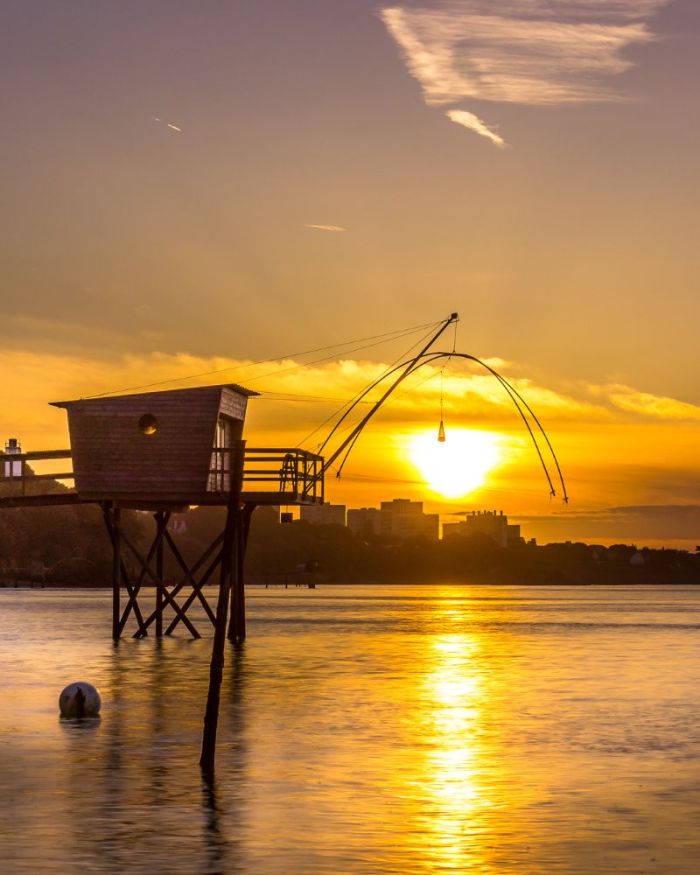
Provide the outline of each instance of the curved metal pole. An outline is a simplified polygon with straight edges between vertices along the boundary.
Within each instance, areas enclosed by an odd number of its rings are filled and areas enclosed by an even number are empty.
[[[551,478],[536,438],[530,425],[516,397],[517,391],[500,375],[483,362],[472,355],[453,351],[452,353],[434,352],[427,354],[431,357],[413,367],[403,375],[408,375],[424,365],[432,363],[446,357],[447,359],[456,356],[477,362],[490,371],[499,381],[510,397],[520,416],[529,434],[535,448],[549,486],[551,496],[556,494]],[[352,438],[335,476],[339,477],[350,453],[360,435],[361,431],[357,431]],[[544,431],[536,416],[522,398],[518,396],[530,413],[542,432]],[[545,435],[548,444],[552,455],[553,451]]]
[[[518,406],[518,401],[522,403],[535,422],[549,450],[556,468],[558,477],[562,488],[563,498],[564,503],[568,503],[568,496],[564,479],[556,454],[545,430],[537,416],[528,403],[510,382],[492,368],[485,362],[473,356],[467,356],[472,360],[478,363],[490,372],[503,386],[509,394],[515,405]],[[461,354],[453,353],[453,355],[465,356],[468,354]],[[556,494],[552,488],[552,495]]]
[[[385,380],[388,376],[405,367],[405,371],[387,390],[355,428],[351,434],[350,438],[346,439],[336,450],[326,464],[330,466],[343,451],[353,440],[352,435],[357,431],[361,431],[374,414],[395,389],[414,368],[421,358],[425,356],[430,348],[447,328],[459,319],[458,313],[454,312],[443,322],[438,330],[429,340],[416,355],[394,367],[372,383],[356,398],[335,424],[317,452],[321,453],[341,424],[366,395],[370,391]]]
[[[360,434],[369,421],[403,380],[420,367],[442,359],[456,357],[472,361],[480,365],[497,379],[511,399],[527,429],[536,451],[549,486],[551,496],[556,494],[547,466],[532,428],[521,406],[525,408],[532,418],[544,439],[554,462],[562,489],[564,502],[568,502],[568,496],[564,479],[559,463],[551,443],[540,421],[530,406],[515,388],[490,365],[473,355],[454,351],[448,352],[428,351],[437,336],[420,353],[396,366],[369,385],[355,400],[334,427],[324,442],[324,446],[354,407],[374,388],[390,376],[403,368],[402,372],[361,421],[354,427],[350,433],[324,464],[323,473],[344,453],[344,457],[337,472],[338,478],[346,461]]]
[[[417,365],[413,370],[421,366],[448,356],[457,356],[478,362],[493,373],[508,394],[517,410],[530,436],[549,486],[550,495],[555,496],[556,492],[545,461],[532,428],[515,396],[517,392],[507,381],[487,365],[469,354],[449,353],[435,353],[430,360]],[[352,448],[361,435],[358,431],[347,450],[336,475],[339,476]],[[524,400],[523,403],[527,408],[543,433],[545,433],[539,421]],[[568,502],[566,495],[565,488],[562,483],[564,491],[564,501]],[[548,444],[553,455],[553,451],[545,435]]]

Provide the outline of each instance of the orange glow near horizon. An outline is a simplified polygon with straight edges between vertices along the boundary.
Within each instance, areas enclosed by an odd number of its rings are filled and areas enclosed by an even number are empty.
[[[616,382],[566,387],[512,377],[523,369],[515,363],[507,371],[545,425],[567,481],[571,504],[552,501],[535,449],[511,405],[490,379],[464,371],[451,373],[445,384],[446,442],[437,443],[439,387],[435,380],[416,391],[399,394],[363,433],[341,478],[327,477],[326,499],[350,507],[369,507],[396,497],[425,502],[425,512],[447,514],[460,510],[499,508],[524,525],[524,534],[542,541],[586,540],[592,543],[632,543],[694,550],[697,540],[697,509],[699,406]],[[185,380],[188,374],[218,371],[264,393],[249,404],[245,433],[250,446],[300,446],[316,451],[323,432],[315,430],[343,399],[351,398],[386,368],[386,362],[349,359],[309,366],[290,361],[257,363],[244,360],[165,354],[75,357],[42,351],[5,350],[0,351],[0,368],[13,377],[6,387],[1,424],[2,440],[16,436],[26,451],[62,449],[69,445],[65,412],[47,405],[53,399],[74,398],[143,383],[146,373],[151,383],[182,378],[182,384],[167,382],[166,386],[212,383],[211,375],[199,381]],[[268,397],[275,392],[283,395],[283,401]],[[48,463],[37,472],[52,473]]]
[[[435,429],[414,434],[408,439],[407,448],[409,459],[423,478],[431,491],[447,498],[460,498],[483,486],[490,471],[501,462],[502,456],[497,436],[489,432],[463,429],[451,429],[447,427],[445,442],[437,442]]]

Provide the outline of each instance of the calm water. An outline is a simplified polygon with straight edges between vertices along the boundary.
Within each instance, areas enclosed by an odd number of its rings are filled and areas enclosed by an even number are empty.
[[[79,872],[102,873],[334,873],[697,873],[700,869],[700,589],[355,587],[249,592],[249,638],[243,652],[227,664],[221,718],[218,780],[214,793],[202,787],[197,765],[211,639],[110,642],[109,594],[0,590],[0,870],[9,873]],[[102,720],[79,724],[59,722],[56,701],[62,685],[80,678],[98,684],[104,700]]]

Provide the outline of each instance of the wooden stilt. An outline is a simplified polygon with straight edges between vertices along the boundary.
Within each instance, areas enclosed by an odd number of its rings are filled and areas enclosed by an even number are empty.
[[[104,513],[108,528],[113,530],[112,544],[113,548],[112,577],[112,637],[114,641],[118,641],[120,636],[120,606],[121,560],[120,525],[120,510],[112,505],[112,507],[104,506]],[[107,519],[111,513],[113,519]]]
[[[237,528],[237,538],[238,542],[236,571],[231,590],[231,614],[229,623],[228,638],[235,643],[242,643],[246,637],[245,586],[245,559],[252,514],[255,509],[255,504],[245,504],[240,515],[239,524]]]
[[[230,455],[231,462],[230,466],[231,478],[230,490],[221,556],[220,580],[216,614],[216,622],[210,667],[210,680],[205,715],[200,764],[205,779],[212,780],[214,773],[220,694],[225,658],[225,647],[232,580],[237,576],[238,556],[241,546],[241,540],[237,535],[240,529],[241,519],[241,510],[240,499],[243,475],[244,442],[240,441]]]
[[[121,556],[122,532],[120,520],[120,508],[110,503],[103,505],[104,519],[113,549],[112,582],[113,590],[113,637],[115,641],[119,639],[132,608],[141,633],[146,634],[142,615],[138,603],[137,598],[143,575],[139,579],[135,586],[131,585],[127,568]],[[128,599],[126,607],[120,618],[120,587],[122,583],[125,587]]]
[[[162,511],[158,511],[154,516],[157,529],[156,574],[158,581],[156,585],[156,637],[162,637],[163,633],[163,614],[164,600],[163,596],[164,580],[164,540],[163,536],[165,531],[165,515]]]

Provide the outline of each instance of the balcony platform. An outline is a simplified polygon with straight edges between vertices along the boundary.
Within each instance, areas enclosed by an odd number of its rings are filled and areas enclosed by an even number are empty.
[[[230,498],[228,490],[230,451],[215,447],[212,451],[213,466],[209,473],[208,489],[203,492],[181,492],[149,494],[146,490],[135,492],[86,492],[75,489],[73,472],[66,471],[67,463],[56,473],[35,473],[28,467],[31,463],[72,462],[70,450],[41,451],[0,456],[0,475],[10,470],[13,476],[0,476],[0,508],[39,507],[96,503],[108,503],[115,507],[151,511],[182,511],[194,506],[227,506]],[[295,448],[245,448],[242,504],[251,506],[266,505],[280,506],[324,504],[323,457]],[[42,486],[49,482],[65,486],[65,491],[41,492]]]

